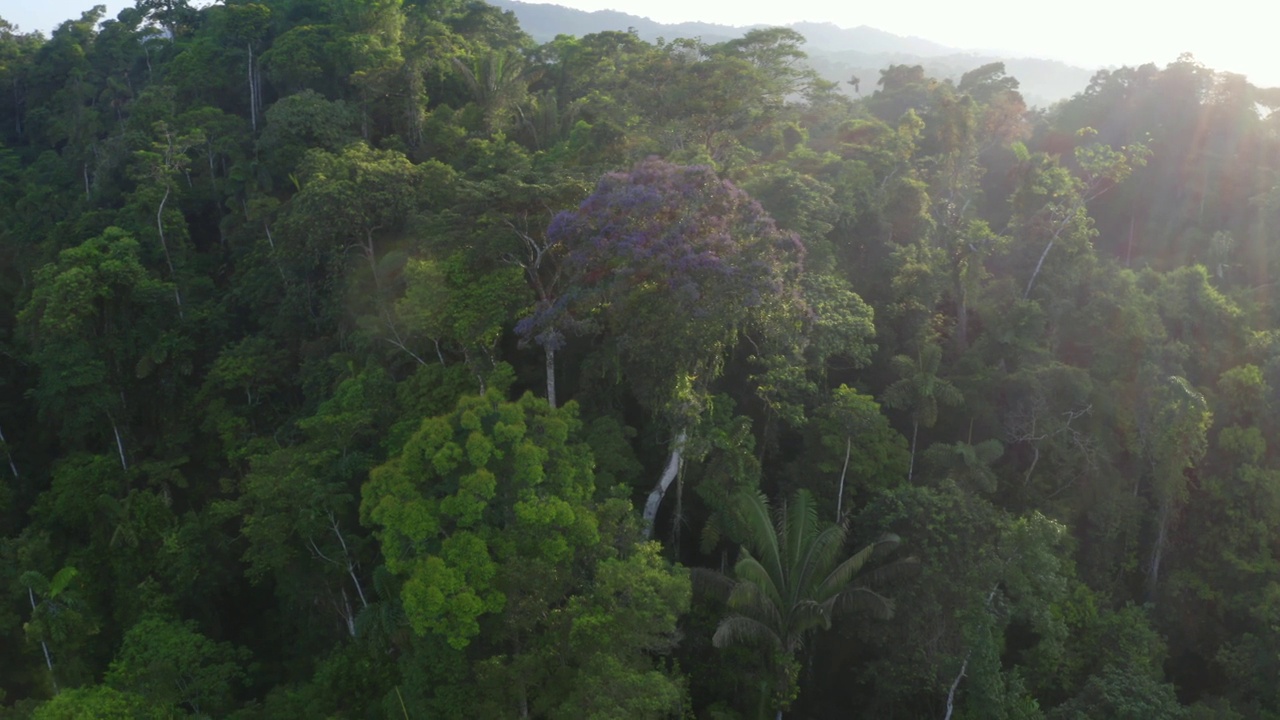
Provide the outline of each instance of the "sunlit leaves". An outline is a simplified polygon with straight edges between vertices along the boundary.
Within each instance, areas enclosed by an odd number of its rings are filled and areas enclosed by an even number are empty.
[[[496,393],[463,400],[451,415],[426,420],[398,457],[374,471],[364,490],[362,517],[378,528],[389,570],[406,577],[403,601],[411,624],[418,633],[437,633],[458,649],[467,646],[479,631],[479,618],[502,610],[508,598],[497,575],[512,563],[559,564],[597,540],[596,520],[586,507],[594,492],[590,452],[574,439],[580,425],[573,406],[554,411],[528,394],[516,403],[503,403]]]

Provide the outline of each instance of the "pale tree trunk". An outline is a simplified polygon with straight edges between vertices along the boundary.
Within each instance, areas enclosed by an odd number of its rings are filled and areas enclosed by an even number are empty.
[[[954,704],[955,696],[962,678],[965,676],[970,655],[966,655],[958,674],[951,685],[948,693],[946,705],[946,712],[944,716],[944,720],[951,720],[954,710]]]
[[[355,561],[351,556],[344,538],[334,514],[331,512],[329,516],[331,523],[331,529],[338,540],[343,552],[343,558],[346,570],[353,583],[358,595],[362,608],[367,608],[368,604],[366,596],[363,590],[362,585],[356,573],[357,565]]]
[[[379,295],[380,299],[382,290],[377,265],[376,248],[373,234],[379,229],[378,227],[366,229],[366,241],[361,247],[365,255],[370,268],[375,290]]]
[[[251,123],[251,130],[256,133],[257,124],[256,119],[256,102],[257,96],[255,85],[252,44],[247,42],[248,58],[248,81],[250,105]]]
[[[837,500],[837,513],[836,522],[840,522],[842,511],[842,506],[843,494],[847,470],[850,457],[851,445],[851,435],[846,440],[846,452],[840,479]]]
[[[113,418],[109,417],[113,431],[121,464],[123,470],[128,471],[128,466],[126,458],[125,450],[123,446],[122,438],[117,425]]]
[[[361,583],[356,572],[358,565],[355,559],[351,555],[335,515],[329,512],[330,528],[340,545],[342,552],[342,557],[341,561],[329,557],[322,551],[314,540],[308,539],[309,548],[317,558],[345,570],[353,584],[363,609],[368,607],[368,602]],[[341,592],[344,607],[338,609],[344,620],[352,637],[356,637],[355,618],[355,613],[352,609],[345,588]]]
[[[218,193],[218,189],[216,177],[216,170],[214,161],[215,157],[211,144],[206,141],[206,154],[210,171],[210,183],[216,197]],[[224,227],[225,209],[223,204],[219,202],[218,213],[219,244],[222,248],[226,249],[226,236]]]
[[[944,720],[951,720],[954,710],[955,695],[962,680],[966,675],[967,671],[967,665],[972,656],[972,648],[966,654],[958,673],[950,686],[947,698]],[[985,607],[990,611],[993,600],[999,588],[998,582],[989,593],[986,599]]]
[[[18,469],[11,453],[8,448],[8,444],[1,428],[0,431],[0,444],[4,444],[8,463],[15,481],[20,479]]]
[[[1135,229],[1135,217],[1132,208],[1129,226],[1125,265],[1126,268],[1130,267]]]
[[[286,285],[288,281],[276,253],[276,248],[272,234],[268,223],[264,220],[263,222],[264,230],[270,246],[272,258],[283,281]]]
[[[914,465],[914,461],[916,454],[916,448],[918,432],[918,427],[919,421],[913,419],[913,432],[912,436],[908,480],[913,480]]]
[[[1029,299],[1030,293],[1048,255],[1057,240],[1070,222],[1071,217],[1086,203],[1082,202],[1073,206],[1064,216],[1062,220],[1054,230],[1046,246],[1039,259],[1026,287],[1023,298],[1025,300]]]
[[[343,607],[339,610],[351,638],[357,638],[357,631],[355,623],[355,615],[346,592],[344,588],[339,591],[341,592]]]
[[[548,347],[545,348],[546,366],[546,383],[547,389],[546,393],[549,406],[553,409],[557,408],[556,387],[555,360],[556,351]]]
[[[1153,602],[1159,577],[1159,572],[1164,550],[1167,540],[1168,530],[1173,508],[1171,500],[1161,501],[1159,515],[1157,536],[1153,548],[1147,582],[1147,602]]]
[[[1028,299],[1037,277],[1041,270],[1046,258],[1056,241],[1056,234],[1047,244],[1039,259],[1035,268],[1030,278],[1024,293],[1024,300]]]
[[[40,642],[46,663],[50,676],[51,683],[55,696],[59,691],[54,672],[51,654],[46,642],[43,638]],[[33,614],[37,608],[37,606],[32,589],[28,586],[29,599]]]
[[[671,446],[671,451],[668,462],[658,482],[648,496],[643,512],[646,538],[652,538],[655,520],[661,502],[668,489],[677,476],[682,460],[682,455],[687,438],[687,431],[681,430],[674,439]]]
[[[159,205],[156,216],[159,237],[164,254],[170,277],[174,284],[174,293],[180,319],[184,319],[182,304],[182,300],[178,286],[178,282],[164,233],[162,217],[163,210],[170,194],[170,188],[166,185],[165,192]]]

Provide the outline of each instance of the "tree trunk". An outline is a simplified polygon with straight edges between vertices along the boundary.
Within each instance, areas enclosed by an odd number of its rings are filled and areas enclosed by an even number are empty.
[[[669,460],[658,482],[648,496],[643,512],[646,538],[652,538],[655,520],[661,502],[665,494],[677,475],[682,459],[682,454],[687,437],[687,431],[681,430],[673,440]]]
[[[1131,214],[1129,226],[1126,254],[1125,265],[1126,268],[1130,267],[1135,229],[1135,217],[1134,212],[1131,208]]]
[[[843,494],[848,464],[849,463],[851,447],[851,435],[846,440],[846,452],[840,478],[837,500],[837,513],[836,522],[840,522],[842,507]]]
[[[343,605],[339,611],[348,631],[349,635],[353,639],[357,637],[357,631],[355,623],[355,615],[344,587],[340,591]]]
[[[1159,571],[1162,560],[1163,552],[1167,539],[1169,524],[1173,510],[1171,501],[1163,501],[1160,506],[1158,532],[1153,548],[1147,582],[1147,602],[1154,602],[1156,588],[1159,577]]]
[[[111,422],[114,435],[121,464],[123,470],[128,471],[128,468],[125,451],[123,445],[121,436],[117,425],[113,419],[109,418]]]
[[[1040,457],[1040,450],[1033,439],[1032,444],[1034,453],[1032,461],[1029,466],[1024,477],[1024,486],[1028,485]]]
[[[210,182],[214,195],[217,196],[218,192],[214,159],[215,155],[208,143],[206,143],[206,154],[210,171]],[[226,249],[226,239],[223,220],[225,212],[224,205],[218,202],[218,219],[219,243],[222,248]]]
[[[381,302],[382,288],[377,266],[376,248],[373,236],[374,229],[366,229],[366,241],[362,248],[366,256],[370,269],[375,289],[378,294],[379,300]]]
[[[178,282],[164,233],[162,217],[163,210],[171,191],[166,183],[165,192],[159,205],[156,216],[157,221],[158,233],[171,279],[174,284],[174,292],[180,319],[184,319],[182,305],[182,301],[178,287]]]
[[[1,428],[0,431],[0,444],[4,444],[7,460],[15,481],[20,480],[18,469],[11,453],[8,448],[8,444]]]
[[[916,447],[918,432],[918,420],[913,419],[913,430],[910,455],[908,480],[911,481],[913,479],[914,461],[916,454]]]
[[[950,720],[953,714],[955,694],[962,679],[965,676],[970,655],[966,655],[959,672],[950,687],[946,704],[946,712],[944,716],[944,720]]]
[[[1039,259],[1035,268],[1030,278],[1023,297],[1024,300],[1028,299],[1035,282],[1046,258],[1056,241],[1056,234],[1047,244]]]
[[[59,691],[54,673],[53,665],[50,652],[46,642],[43,638],[40,642],[48,670],[54,695],[57,695]],[[29,600],[31,605],[33,616],[37,606],[32,589],[28,587]]]
[[[271,255],[283,282],[287,284],[288,281],[276,253],[276,247],[268,224],[264,219],[263,224],[264,228],[271,250]]]
[[[331,530],[339,542],[342,550],[346,570],[353,583],[358,595],[362,608],[367,608],[368,604],[366,596],[363,590],[362,585],[356,573],[356,563],[352,558],[344,537],[334,514],[332,512],[328,515],[331,522]]]
[[[256,101],[257,95],[255,91],[255,82],[254,73],[252,44],[247,42],[248,58],[248,81],[250,105],[251,125],[251,130],[256,133]]]
[[[556,388],[555,359],[556,351],[547,346],[545,349],[546,383],[547,389],[546,393],[548,403],[553,410],[557,407]]]

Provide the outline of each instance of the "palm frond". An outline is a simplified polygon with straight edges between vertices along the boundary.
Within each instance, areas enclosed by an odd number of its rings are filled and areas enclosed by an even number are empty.
[[[858,585],[848,587],[832,599],[832,614],[842,614],[855,611],[863,611],[868,612],[878,619],[886,620],[892,618],[895,608],[894,601],[864,586]]]
[[[778,534],[784,540],[787,557],[785,569],[792,571],[803,566],[804,555],[808,549],[808,539],[812,537],[818,522],[817,508],[812,494],[805,490],[799,490],[784,507],[784,511],[779,514],[779,520],[782,524]],[[789,583],[794,586],[799,583]]]
[[[774,577],[780,578],[784,577],[779,537],[772,520],[767,499],[762,492],[743,492],[735,495],[733,505],[737,518],[745,532],[746,546],[751,552],[765,566]]]
[[[917,575],[922,568],[918,557],[913,556],[880,565],[859,575],[861,584],[876,586],[907,577]]]
[[[757,560],[750,553],[744,549],[743,554],[734,568],[734,575],[739,584],[746,583],[757,586],[764,595],[774,604],[780,606],[785,602],[784,595],[785,581],[781,578],[776,578]]]
[[[806,595],[811,596],[821,588],[823,582],[836,564],[843,550],[846,537],[843,525],[831,524],[810,540],[809,547],[795,583]]]
[[[696,567],[691,569],[691,580],[693,592],[699,596],[712,597],[725,601],[735,586],[734,580],[723,573],[707,568]]]
[[[792,609],[787,636],[801,637],[810,630],[821,628],[825,629],[830,627],[832,614],[830,602],[820,602],[813,600],[805,600],[795,605]]]
[[[737,644],[764,644],[777,651],[783,650],[782,641],[772,629],[756,620],[751,618],[739,615],[733,615],[722,620],[712,638],[712,645],[718,648],[722,648]]]
[[[900,540],[896,535],[890,534],[883,537],[876,542],[866,546],[839,564],[819,585],[820,597],[828,597],[840,592],[862,569],[865,564],[877,553],[877,549],[882,546],[896,547]]]
[[[759,586],[749,583],[738,583],[731,593],[727,603],[731,609],[741,615],[755,619],[775,629],[783,627],[787,622],[782,613],[782,607],[771,601]]]

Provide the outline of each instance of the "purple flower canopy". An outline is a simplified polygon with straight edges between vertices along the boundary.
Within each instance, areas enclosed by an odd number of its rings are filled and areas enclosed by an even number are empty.
[[[565,247],[571,289],[553,302],[543,303],[517,325],[518,333],[543,345],[561,343],[574,315],[642,290],[662,289],[664,298],[695,318],[707,314],[710,297],[733,303],[743,308],[758,306],[766,297],[787,292],[788,278],[799,271],[804,255],[803,245],[794,233],[782,231],[755,200],[731,182],[720,179],[710,167],[677,165],[652,157],[623,172],[609,173],[601,178],[595,191],[574,210],[559,213],[548,226],[548,239]]]

